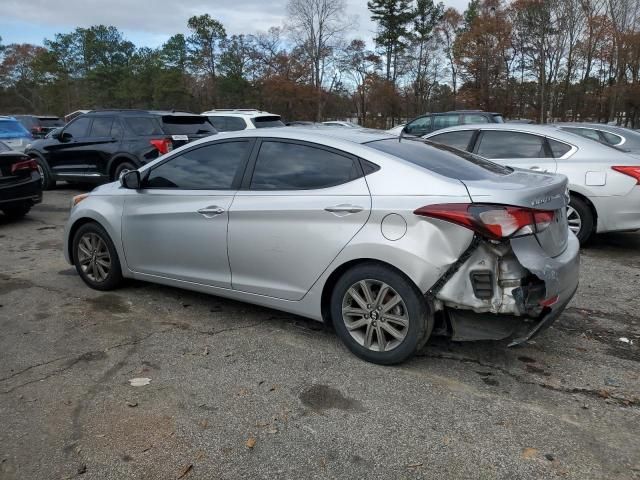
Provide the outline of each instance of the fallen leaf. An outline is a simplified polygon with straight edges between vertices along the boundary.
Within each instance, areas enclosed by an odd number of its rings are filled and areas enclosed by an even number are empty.
[[[407,465],[407,468],[417,468],[421,466],[423,466],[423,462],[415,462],[417,463],[412,463]]]
[[[538,449],[528,447],[523,449],[521,456],[525,459],[530,459],[536,456],[538,452]]]
[[[150,378],[142,377],[140,378],[134,378],[129,380],[130,385],[136,387],[144,386],[149,384],[152,380]]]
[[[449,445],[450,441],[449,437],[446,436],[442,438],[444,439],[442,440],[444,445]]]
[[[193,465],[191,464],[189,464],[182,469],[180,474],[178,475],[177,480],[181,479],[185,477],[192,471],[193,467]]]
[[[270,425],[270,422],[258,421],[256,422],[256,426],[262,428]]]
[[[602,398],[609,398],[610,395],[608,391],[604,389],[602,389],[598,391],[598,396]]]
[[[133,402],[127,401],[126,404],[127,406],[132,407],[137,407],[138,405],[138,403],[137,402]]]
[[[249,437],[246,442],[245,444],[247,448],[252,449],[256,444],[256,439],[253,437]]]
[[[276,434],[278,431],[279,430],[275,427],[272,428],[265,431],[269,434]]]
[[[209,353],[209,347],[207,346],[206,345],[203,352],[203,356],[207,356]]]
[[[208,426],[208,420],[206,419],[204,419],[200,421],[200,424],[201,428],[206,429]]]

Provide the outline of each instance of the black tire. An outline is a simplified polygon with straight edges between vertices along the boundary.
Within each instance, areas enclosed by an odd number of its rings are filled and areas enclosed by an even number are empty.
[[[15,205],[7,207],[2,208],[3,213],[9,218],[14,220],[19,219],[25,216],[31,210],[32,206],[31,204],[25,204]]]
[[[595,232],[595,220],[591,208],[587,205],[585,201],[575,195],[571,195],[569,206],[578,214],[581,224],[578,232],[576,235],[581,245],[587,244]]]
[[[119,180],[120,176],[123,171],[127,171],[134,170],[137,168],[133,163],[126,161],[121,163],[120,163],[115,167],[113,176],[112,181],[116,181]]]
[[[34,158],[38,164],[39,168],[39,172],[42,178],[42,190],[50,190],[56,187],[56,180],[48,165],[48,164],[45,160],[38,156],[34,156]]]
[[[91,222],[83,225],[78,229],[73,238],[72,247],[72,254],[73,260],[76,270],[84,282],[91,288],[102,291],[113,290],[122,284],[123,280],[119,258],[114,245],[109,236],[101,225]],[[87,235],[92,235],[96,236],[103,242],[109,255],[109,267],[108,272],[104,278],[100,278],[95,274],[95,270],[92,271],[91,263],[84,268],[80,258],[83,254],[79,247],[80,241]],[[95,255],[93,255],[93,262],[95,263]],[[104,251],[104,249],[99,248],[98,251]],[[104,266],[101,270],[104,271]]]
[[[408,278],[389,267],[375,263],[364,263],[354,267],[343,274],[336,284],[332,292],[330,309],[334,328],[340,338],[353,353],[364,360],[381,365],[390,365],[403,362],[415,354],[427,341],[433,328],[434,318],[424,297],[414,284]],[[399,295],[403,303],[393,308],[399,308],[408,319],[408,325],[402,332],[406,334],[402,340],[398,340],[387,333],[385,329],[390,325],[388,319],[386,328],[381,323],[385,321],[383,312],[375,316],[376,321],[372,321],[374,312],[369,312],[368,321],[363,317],[357,319],[358,323],[367,321],[373,326],[364,326],[356,335],[364,329],[362,342],[366,342],[366,335],[370,328],[375,327],[372,335],[382,333],[384,344],[391,338],[390,347],[395,341],[397,345],[385,351],[379,351],[380,341],[376,338],[378,350],[368,348],[354,337],[347,327],[343,314],[343,303],[351,301],[346,295],[348,290],[353,286],[364,280],[371,283],[375,287],[376,283],[387,285]],[[377,297],[380,292],[381,288],[376,292],[372,291]],[[385,303],[383,298],[380,303]]]

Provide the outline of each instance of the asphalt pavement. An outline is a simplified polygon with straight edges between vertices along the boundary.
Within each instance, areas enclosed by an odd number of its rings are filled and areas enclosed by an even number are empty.
[[[24,219],[12,223],[0,215],[0,479],[237,479],[241,478],[438,479],[639,479],[640,470],[640,234],[601,235],[583,254],[578,294],[556,324],[525,347],[507,348],[505,342],[456,343],[434,337],[415,359],[394,368],[367,364],[349,353],[331,330],[306,319],[238,302],[147,283],[133,282],[116,291],[106,293],[88,289],[62,256],[62,234],[74,189],[62,186],[45,193],[45,200]]]

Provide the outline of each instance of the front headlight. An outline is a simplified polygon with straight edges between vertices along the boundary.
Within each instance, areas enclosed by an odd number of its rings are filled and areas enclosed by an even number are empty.
[[[88,193],[84,193],[84,194],[77,195],[73,197],[72,198],[70,207],[72,208],[78,204],[82,201],[86,199],[89,195]]]

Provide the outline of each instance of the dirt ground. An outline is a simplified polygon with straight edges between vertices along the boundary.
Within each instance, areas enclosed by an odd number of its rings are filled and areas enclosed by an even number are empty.
[[[22,221],[10,222],[0,215],[0,479],[101,479],[374,478],[640,479],[640,234],[605,235],[582,253],[581,285],[574,300],[555,325],[525,347],[508,349],[504,342],[453,343],[434,337],[414,360],[393,368],[367,364],[349,353],[332,331],[306,319],[237,302],[135,281],[118,291],[103,293],[87,288],[62,256],[62,234],[71,196],[78,190],[59,186]],[[150,378],[148,385],[131,386],[131,378]]]

